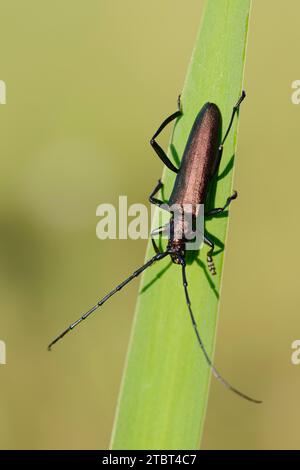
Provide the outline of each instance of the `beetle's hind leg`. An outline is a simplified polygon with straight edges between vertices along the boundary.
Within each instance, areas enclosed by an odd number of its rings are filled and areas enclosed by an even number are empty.
[[[182,115],[181,104],[180,100],[180,96],[179,94],[178,101],[178,110],[174,113],[165,119],[153,136],[150,141],[150,143],[153,148],[158,156],[167,167],[168,168],[172,171],[176,173],[179,171],[171,161],[165,152],[162,148],[157,142],[156,139],[163,130],[169,123]]]
[[[240,106],[243,100],[245,99],[246,95],[244,89],[240,97],[237,102],[234,106],[232,112],[231,118],[227,129],[218,150],[219,154],[218,155],[217,164],[215,170],[215,174],[217,171],[222,157],[224,144],[228,136],[233,124],[234,118],[239,109]]]
[[[223,207],[215,208],[214,208],[209,211],[205,213],[205,217],[208,217],[213,216],[222,212],[226,210],[226,209],[234,199],[236,199],[238,195],[237,191],[234,191],[232,195],[229,197],[228,197],[226,202]]]
[[[213,256],[214,252],[215,245],[213,241],[212,241],[206,236],[204,236],[204,243],[208,245],[210,248],[210,249],[207,253],[207,262],[208,268],[212,275],[216,275],[216,271],[214,263],[212,256]]]
[[[240,97],[237,102],[234,106],[232,112],[231,118],[226,132],[221,144],[220,148],[222,148],[224,144],[231,129],[234,119],[235,115],[236,115],[243,100],[245,99],[246,95],[244,89]]]

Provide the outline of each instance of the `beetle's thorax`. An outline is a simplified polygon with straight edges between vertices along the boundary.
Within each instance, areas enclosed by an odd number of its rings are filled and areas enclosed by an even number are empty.
[[[168,243],[167,249],[170,253],[171,258],[174,264],[180,264],[183,262],[180,260],[184,259],[185,255],[185,241],[183,240],[170,239]]]

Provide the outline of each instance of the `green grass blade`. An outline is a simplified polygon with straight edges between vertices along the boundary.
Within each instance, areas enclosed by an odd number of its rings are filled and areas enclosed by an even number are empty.
[[[112,441],[112,449],[198,449],[204,421],[211,373],[198,346],[185,303],[180,267],[171,265],[168,257],[145,272],[142,280],[126,369],[124,376]],[[221,110],[223,118],[223,132],[227,127],[233,106],[241,93],[249,12],[251,0],[207,0],[204,16],[187,75],[182,95],[183,116],[175,126],[169,154],[175,153],[181,156],[196,114],[205,102],[210,101],[217,103]],[[206,248],[200,251],[199,262],[195,261],[188,266],[189,289],[193,307],[202,337],[209,353],[213,356],[223,258],[222,249],[215,257],[217,275],[212,279],[205,266]],[[213,204],[217,207],[224,204],[232,189],[232,172],[236,141],[237,118],[226,142],[219,173],[224,176],[219,180]],[[206,228],[221,244],[226,242],[227,217],[220,217],[207,222]],[[174,175],[169,171],[165,171],[163,179],[165,185],[164,196],[169,195],[174,181]],[[154,255],[149,244],[146,259]],[[176,104],[174,96],[174,109]]]

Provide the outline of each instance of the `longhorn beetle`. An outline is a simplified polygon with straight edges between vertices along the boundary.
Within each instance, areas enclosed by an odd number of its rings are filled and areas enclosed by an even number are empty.
[[[196,118],[187,142],[179,169],[172,163],[162,148],[155,139],[169,123],[182,115],[180,95],[178,99],[178,110],[165,119],[149,142],[158,156],[169,169],[177,174],[177,175],[168,206],[154,196],[164,187],[160,179],[149,197],[149,202],[164,209],[175,204],[183,207],[187,204],[192,207],[192,216],[196,217],[196,207],[205,203],[211,181],[218,171],[223,151],[223,147],[240,106],[246,95],[244,91],[233,108],[231,118],[223,139],[220,138],[222,126],[222,120],[221,113],[217,105],[209,102],[205,104],[199,112]],[[225,380],[215,368],[207,352],[200,335],[191,306],[186,273],[186,250],[187,234],[192,228],[184,225],[182,219],[175,219],[171,210],[170,222],[166,225],[158,228],[151,233],[152,244],[156,254],[142,266],[100,300],[89,310],[54,339],[48,347],[49,350],[57,342],[100,307],[110,298],[154,263],[169,255],[174,263],[180,265],[182,270],[182,279],[186,302],[197,340],[206,360],[214,375],[218,379],[229,389],[243,398],[255,403],[261,403],[261,401],[252,398],[238,390]],[[216,274],[213,258],[214,250],[214,242],[204,233],[204,243],[210,247],[207,256],[208,267],[212,275]],[[169,238],[166,250],[161,252],[154,239],[154,235],[167,233],[168,230]],[[214,208],[203,215],[207,216],[213,216],[224,211],[237,196],[235,191],[227,200],[223,207]],[[178,236],[179,231],[183,236]]]

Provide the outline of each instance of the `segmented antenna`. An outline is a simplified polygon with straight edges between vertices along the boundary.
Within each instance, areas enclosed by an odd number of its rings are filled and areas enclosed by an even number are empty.
[[[240,391],[234,387],[228,382],[223,378],[214,366],[207,352],[203,342],[200,335],[194,315],[191,307],[191,303],[188,291],[188,284],[186,274],[186,264],[184,259],[180,258],[182,269],[182,277],[185,294],[187,304],[190,316],[194,330],[196,334],[197,339],[204,356],[216,379],[220,380],[224,386],[239,396],[251,402],[259,404],[263,401],[254,399]]]
[[[207,363],[211,369],[215,377],[222,382],[224,386],[241,397],[253,403],[262,403],[262,401],[254,399],[235,388],[223,378],[214,366],[207,352],[199,332],[193,312],[191,307],[191,303],[188,291],[188,284],[186,274],[186,265],[185,261],[182,257],[178,256],[180,262],[182,267],[182,277],[186,300],[193,327],[200,347],[203,353]],[[49,344],[48,349],[50,351],[53,345],[57,343],[61,339],[69,332],[99,308],[110,298],[121,289],[154,263],[173,253],[169,251],[161,253],[158,253],[126,279],[122,283],[117,286],[105,296],[94,306],[62,332]]]
[[[111,291],[104,297],[95,305],[88,311],[77,320],[69,326],[63,331],[49,344],[48,348],[49,352],[54,344],[55,344],[84,320],[87,318],[100,307],[110,298],[119,291],[126,285],[135,278],[140,275],[143,271],[149,267],[155,262],[161,260],[169,254],[168,252],[164,252],[157,254],[137,270],[120,284]]]

